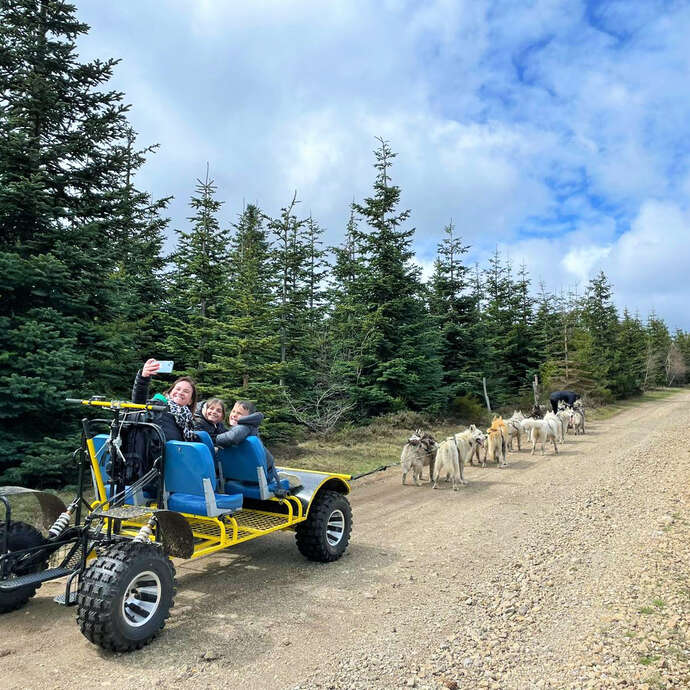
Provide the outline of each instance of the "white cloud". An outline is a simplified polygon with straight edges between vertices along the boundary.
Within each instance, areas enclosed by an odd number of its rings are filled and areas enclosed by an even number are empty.
[[[601,266],[610,271],[616,297],[634,310],[654,301],[679,314],[678,257],[688,258],[678,233],[688,226],[684,203],[690,188],[690,146],[685,135],[690,115],[687,76],[690,65],[690,6],[682,3],[651,6],[647,0],[618,0],[599,7],[576,0],[505,1],[432,0],[428,2],[355,0],[231,3],[224,0],[170,1],[164,11],[156,0],[126,0],[116,3],[81,0],[78,12],[94,29],[80,44],[85,57],[123,57],[113,82],[134,105],[131,117],[144,145],[158,141],[162,148],[143,169],[139,182],[159,196],[174,193],[173,226],[184,226],[188,199],[208,160],[218,185],[225,221],[233,219],[246,198],[275,215],[297,189],[305,214],[311,211],[335,244],[342,235],[353,195],[359,201],[372,190],[374,136],[387,137],[397,155],[392,180],[402,188],[401,208],[411,208],[419,263],[431,263],[444,226],[452,216],[458,232],[481,262],[497,245],[519,263],[523,256],[535,281],[541,276],[556,287],[584,281]],[[655,235],[665,228],[667,236],[657,245]],[[690,329],[690,315],[679,323]]]

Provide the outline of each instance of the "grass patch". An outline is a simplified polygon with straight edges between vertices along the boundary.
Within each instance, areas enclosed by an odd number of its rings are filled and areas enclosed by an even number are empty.
[[[661,657],[657,655],[646,655],[639,657],[638,662],[643,665],[648,666],[652,664]]]
[[[644,606],[638,609],[638,613],[644,614],[646,615],[655,613],[655,609],[651,607],[647,606]]]
[[[664,609],[666,605],[664,600],[660,599],[656,599],[652,602],[654,606],[660,610]]]
[[[647,402],[651,402],[664,399],[684,390],[684,388],[676,387],[648,391],[640,395],[614,402],[598,408],[588,408],[585,415],[591,420],[606,420],[625,410]]]
[[[309,437],[296,443],[281,445],[271,449],[278,465],[315,470],[356,475],[386,465],[399,464],[401,449],[417,425],[391,424],[378,422],[365,427],[354,429],[344,429],[326,437]],[[461,430],[461,424],[432,424],[428,422],[417,426],[431,432],[438,441],[453,433]]]

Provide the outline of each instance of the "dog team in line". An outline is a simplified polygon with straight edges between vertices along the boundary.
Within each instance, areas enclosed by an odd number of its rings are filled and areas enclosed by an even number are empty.
[[[484,468],[488,462],[496,462],[499,467],[507,467],[507,451],[513,451],[513,441],[517,441],[518,452],[521,450],[521,437],[524,431],[532,444],[531,455],[540,443],[542,456],[547,442],[553,443],[554,453],[558,454],[558,443],[564,443],[569,428],[576,435],[585,434],[585,409],[582,400],[571,391],[560,391],[549,399],[554,410],[546,412],[544,407],[536,405],[527,417],[517,409],[509,419],[504,419],[500,416],[494,416],[492,423],[485,433],[473,424],[463,431],[448,437],[439,444],[430,433],[417,429],[404,446],[401,454],[402,484],[406,483],[407,474],[412,471],[414,483],[419,487],[424,467],[429,467],[429,478],[436,490],[440,478],[452,481],[453,491],[468,483],[464,478],[464,468],[466,464],[474,465],[474,460]],[[556,394],[571,393],[570,400],[563,398],[553,399]],[[480,460],[481,449],[485,452]]]

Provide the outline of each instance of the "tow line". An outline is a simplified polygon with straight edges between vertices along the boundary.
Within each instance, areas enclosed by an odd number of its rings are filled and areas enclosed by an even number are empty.
[[[402,463],[398,462],[399,463],[388,464],[390,465],[384,465],[367,472],[356,475],[351,477],[349,481],[354,481],[363,477],[382,471],[384,471],[391,467],[399,466]]]

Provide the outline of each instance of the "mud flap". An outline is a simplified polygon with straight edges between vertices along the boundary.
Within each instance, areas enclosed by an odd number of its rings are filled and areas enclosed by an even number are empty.
[[[66,509],[66,507],[62,500],[57,496],[49,493],[16,486],[5,486],[0,488],[0,496],[25,495],[33,495],[39,502],[42,513],[43,526],[47,529],[51,527],[55,521]]]
[[[194,540],[191,528],[187,520],[178,512],[163,510],[159,510],[155,512],[155,518],[161,531],[161,539],[165,552],[172,556],[187,559],[191,557],[194,551]]]

